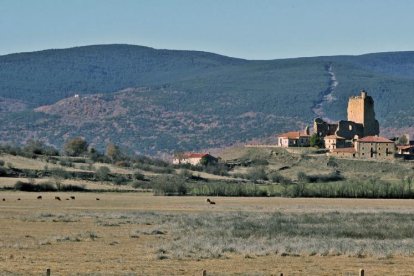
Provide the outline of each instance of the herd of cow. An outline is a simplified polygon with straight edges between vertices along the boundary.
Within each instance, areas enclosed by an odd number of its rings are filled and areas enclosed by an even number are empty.
[[[70,196],[70,198],[66,198],[66,200],[74,200],[76,199],[75,196]],[[54,199],[60,201],[62,200],[61,197],[57,196],[56,195]],[[42,195],[41,195],[37,196],[38,201],[39,200],[42,200],[43,199]],[[2,198],[2,201],[6,201],[6,198]],[[22,200],[20,199],[22,198],[17,198],[18,201]],[[99,199],[101,198],[96,198],[97,201],[101,200]]]

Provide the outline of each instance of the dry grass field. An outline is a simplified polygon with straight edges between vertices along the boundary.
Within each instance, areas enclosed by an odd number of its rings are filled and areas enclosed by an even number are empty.
[[[286,275],[357,275],[359,268],[364,268],[367,275],[411,275],[414,270],[414,231],[413,222],[414,200],[320,199],[256,198],[211,198],[218,204],[212,205],[207,204],[204,197],[155,197],[148,193],[42,193],[43,200],[36,199],[39,193],[9,192],[0,192],[0,275],[39,275],[51,267],[52,275],[83,274],[106,275],[200,275],[204,269],[211,275],[277,275],[282,272]],[[57,195],[63,200],[54,200]],[[75,200],[68,198],[75,195]]]

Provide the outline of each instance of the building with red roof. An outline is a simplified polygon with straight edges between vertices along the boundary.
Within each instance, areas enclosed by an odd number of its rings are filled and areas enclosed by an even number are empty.
[[[342,137],[335,134],[333,135],[324,136],[325,148],[331,150],[329,151],[333,151],[335,149],[344,148],[347,146],[346,143],[346,139],[343,137]]]
[[[310,146],[310,137],[309,133],[298,131],[293,131],[289,132],[283,133],[277,136],[277,140],[278,146],[283,147],[306,147]]]
[[[358,139],[355,143],[355,149],[357,152],[357,156],[362,159],[378,159],[387,160],[394,159],[394,157],[396,150],[395,142],[392,141],[386,138],[382,137],[375,135],[377,136],[368,136]]]

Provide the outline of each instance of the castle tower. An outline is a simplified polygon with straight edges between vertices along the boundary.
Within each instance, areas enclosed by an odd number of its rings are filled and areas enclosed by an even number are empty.
[[[369,97],[366,91],[362,90],[360,96],[354,96],[350,97],[348,104],[348,120],[363,125],[364,129],[364,136],[371,136],[379,134],[379,123],[375,118],[374,105],[374,101],[370,95]]]

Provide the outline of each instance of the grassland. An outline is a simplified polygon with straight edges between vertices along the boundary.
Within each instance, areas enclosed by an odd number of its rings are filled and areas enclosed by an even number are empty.
[[[68,274],[181,275],[196,275],[204,269],[213,275],[247,274],[268,275],[283,272],[287,275],[357,275],[358,268],[364,268],[369,275],[409,275],[413,269],[414,227],[412,227],[414,204],[412,200],[315,199],[259,198],[214,198],[217,204],[213,206],[206,203],[204,197],[155,197],[147,193],[43,193],[43,200],[36,199],[37,193],[4,192],[0,194],[6,201],[0,201],[0,274],[41,274],[49,267],[57,275]],[[74,195],[76,200],[54,200],[55,195],[63,198]]]

